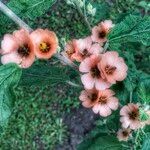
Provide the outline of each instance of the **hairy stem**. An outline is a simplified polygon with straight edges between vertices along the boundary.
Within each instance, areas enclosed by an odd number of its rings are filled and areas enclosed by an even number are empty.
[[[77,0],[73,0],[74,4],[75,4],[80,15],[83,18],[86,25],[86,24],[90,32],[91,32],[91,26],[90,26],[90,23],[88,21],[87,17],[83,13],[78,3],[78,1]],[[84,8],[84,9],[86,9]],[[84,4],[85,5],[85,4]],[[85,7],[85,6],[84,6]],[[85,10],[84,11],[85,11]]]
[[[30,33],[32,30],[32,28],[31,28],[23,21],[12,11],[4,4],[0,1],[0,10],[11,19],[22,28],[23,28],[29,31]]]
[[[34,31],[33,30],[31,27],[22,20],[11,10],[4,4],[0,1],[0,10],[11,19],[17,24],[21,27],[19,28],[23,28],[30,32]],[[62,61],[63,61],[63,63],[72,67],[76,69],[77,69],[77,65],[72,62],[67,58],[58,53],[55,55],[56,58]]]
[[[132,90],[130,93],[130,104],[132,102],[132,98],[133,92]]]

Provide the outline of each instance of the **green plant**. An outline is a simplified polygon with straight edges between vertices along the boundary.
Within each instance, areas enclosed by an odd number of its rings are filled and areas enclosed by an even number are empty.
[[[78,96],[82,86],[80,86],[80,79],[78,75],[78,70],[75,70],[79,63],[69,64],[73,69],[59,63],[60,55],[59,55],[64,49],[66,42],[72,38],[79,38],[87,36],[91,32],[91,28],[102,20],[110,18],[116,23],[115,27],[111,30],[107,36],[107,41],[104,46],[104,50],[114,50],[118,52],[121,57],[123,57],[129,69],[127,79],[118,83],[112,87],[120,101],[121,106],[130,103],[141,103],[141,112],[140,116],[142,121],[148,119],[148,116],[143,113],[149,104],[150,100],[148,83],[150,81],[148,73],[150,72],[148,64],[149,60],[150,22],[150,16],[143,16],[140,13],[139,6],[145,9],[145,15],[148,11],[148,5],[129,0],[124,1],[120,0],[113,3],[110,3],[99,0],[77,1],[72,0],[60,2],[61,1],[49,1],[45,0],[41,1],[37,0],[33,1],[27,1],[21,0],[17,1],[13,0],[6,5],[25,21],[34,29],[38,27],[49,28],[55,31],[60,39],[60,46],[56,57],[49,60],[43,61],[37,60],[31,68],[22,70],[16,64],[2,65],[0,67],[0,83],[1,101],[2,103],[0,109],[2,113],[0,118],[1,128],[5,132],[1,134],[3,138],[0,140],[1,149],[14,149],[15,147],[18,149],[53,149],[56,143],[62,143],[67,136],[66,131],[67,130],[61,118],[65,114],[71,112],[72,108],[78,108],[79,106]],[[79,144],[79,149],[110,149],[114,150],[126,148],[126,149],[134,145],[133,149],[145,149],[149,147],[148,140],[150,130],[146,127],[137,131],[133,132],[133,138],[129,139],[129,142],[119,142],[116,137],[116,133],[120,125],[119,120],[119,114],[117,110],[110,118],[104,119],[97,124],[96,128],[80,146]],[[1,13],[0,18],[0,36],[5,33],[14,31],[17,28],[15,24]],[[20,89],[16,90],[16,85],[20,85]],[[17,100],[15,97],[16,91],[18,95]],[[14,103],[14,108],[10,105]],[[7,120],[10,115],[10,121]],[[47,10],[51,7],[50,11]],[[131,13],[135,9],[136,11]]]

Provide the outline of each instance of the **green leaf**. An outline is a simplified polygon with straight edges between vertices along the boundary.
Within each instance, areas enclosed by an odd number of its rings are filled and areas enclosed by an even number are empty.
[[[31,65],[33,66],[25,70],[23,70],[23,73],[22,78],[20,84],[23,86],[34,86],[49,85],[53,85],[59,83],[65,83],[68,79],[69,81],[69,72],[67,75],[67,72],[65,71],[67,71],[65,67],[59,66],[61,67],[56,66],[52,66],[49,64],[43,63],[45,64],[37,64]]]
[[[141,121],[145,121],[149,119],[149,115],[142,109],[140,109],[140,119]]]
[[[150,86],[149,88],[150,83],[150,79],[149,75],[145,75],[145,77],[142,73],[141,76],[140,81],[141,81],[138,87],[138,95],[140,99],[143,103],[145,103],[149,104],[150,102]]]
[[[40,16],[46,12],[56,1],[57,0],[16,0],[18,1],[14,0],[12,0],[8,3],[8,7],[11,9],[17,14],[23,17],[23,18],[27,18],[26,17],[31,19],[35,19],[35,18]]]
[[[126,89],[127,89],[128,92],[132,92],[136,87],[138,82],[137,78],[138,79],[137,73],[132,70],[129,70],[128,73],[128,75],[124,81],[123,80]]]
[[[118,117],[119,112],[115,111],[117,112],[113,112],[113,114],[108,118],[100,118],[100,119],[96,121],[96,126],[88,135],[80,145],[79,143],[78,150],[109,150],[107,149],[114,150],[120,150],[122,148],[121,144],[116,137],[116,135],[112,134],[112,131],[117,131],[119,127],[119,123],[120,121]]]
[[[78,148],[78,150],[85,150],[83,149],[90,150],[121,150],[122,148],[121,142],[119,142],[117,138],[115,136],[107,135],[106,136],[102,136],[94,139],[91,139],[91,145],[90,145],[87,143],[81,143]]]
[[[140,42],[145,45],[149,45],[150,41],[150,17],[143,17],[139,16],[129,15],[120,23],[116,24],[115,26],[111,31],[108,36],[109,43],[110,47],[117,43],[122,44],[120,43],[135,42]]]
[[[149,150],[150,148],[150,133],[146,135],[142,146],[142,150]]]
[[[122,105],[125,105],[129,99],[129,93],[127,89],[126,89],[124,84],[122,83],[124,82],[120,82],[112,86],[112,90],[116,93],[116,96],[119,100]]]
[[[14,88],[17,86],[18,82],[20,79],[22,71],[16,64],[6,64],[8,65],[4,65],[0,66],[0,125],[2,126],[6,124],[11,113],[12,105],[13,101],[14,103],[15,97]]]

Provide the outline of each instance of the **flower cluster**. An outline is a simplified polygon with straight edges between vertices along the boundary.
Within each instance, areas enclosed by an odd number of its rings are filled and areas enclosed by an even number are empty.
[[[120,81],[124,80],[127,75],[127,70],[128,68],[123,59],[123,58],[119,57],[118,53],[114,51],[112,51],[104,52],[104,48],[103,47],[105,41],[106,43],[107,39],[107,35],[112,27],[114,26],[111,20],[106,20],[102,22],[97,26],[95,26],[92,30],[92,35],[87,37],[83,39],[72,39],[74,40],[68,42],[65,48],[65,54],[70,60],[80,62],[79,69],[81,73],[81,80],[84,86],[85,90],[82,91],[80,96],[79,98],[82,102],[83,107],[92,108],[93,112],[97,114],[98,112],[101,116],[105,117],[109,116],[112,112],[112,110],[116,110],[117,109],[119,104],[119,100],[115,97],[114,98],[115,93],[112,90],[108,89],[112,86],[111,85],[116,83],[116,81]]]
[[[36,57],[40,59],[47,59],[51,58],[54,53],[56,53],[56,52],[58,45],[58,40],[56,34],[53,32],[48,30],[38,29],[30,33],[23,29],[13,32],[13,34],[6,34],[3,39],[1,45],[1,53],[2,55],[1,60],[2,64],[6,64],[12,62],[17,64],[22,68],[27,68],[31,66],[35,60]]]
[[[122,125],[122,128],[124,129],[120,129],[117,134],[119,140],[122,141],[127,141],[128,139],[131,135],[132,131],[136,130],[140,128],[142,128],[146,125],[150,125],[150,111],[146,111],[144,112],[148,117],[148,119],[144,121],[143,122],[140,118],[140,106],[137,104],[129,103],[129,104],[122,107],[120,111],[120,115],[121,115],[120,121]]]
[[[98,114],[103,117],[107,117],[111,114],[113,110],[117,110],[119,106],[119,100],[114,95],[116,94],[109,88],[118,81],[123,81],[126,77],[128,68],[123,59],[123,58],[119,57],[118,53],[115,51],[109,51],[105,52],[104,47],[105,42],[107,42],[107,35],[114,26],[110,20],[106,20],[102,22],[97,26],[92,29],[92,35],[87,37],[83,39],[74,39],[66,44],[65,51],[63,54],[67,57],[72,61],[76,61],[80,63],[79,68],[80,73],[81,71],[81,80],[84,86],[85,90],[82,91],[79,97],[80,101],[81,101],[83,106],[87,108],[91,108],[94,113]],[[127,141],[130,136],[132,131],[137,129],[149,123],[150,121],[143,122],[140,120],[139,105],[130,103],[126,106],[123,106],[120,111],[120,121],[122,125],[122,129],[118,130],[117,136],[120,141]]]
[[[81,102],[84,107],[92,109],[94,113],[98,114],[103,117],[109,116],[114,111],[118,109],[119,105],[119,100],[115,97],[115,93],[110,89],[112,85],[117,83],[118,81],[122,81],[126,78],[127,74],[128,68],[123,58],[115,51],[106,51],[107,35],[114,26],[111,20],[106,20],[97,25],[92,30],[92,35],[87,37],[83,39],[74,39],[70,41],[66,44],[63,56],[69,58],[72,62],[76,60],[79,64],[79,70],[81,74],[81,80],[83,84],[84,88],[79,97]],[[12,62],[18,64],[22,68],[27,68],[32,65],[36,58],[41,59],[48,59],[52,57],[56,52],[58,47],[58,40],[56,35],[53,31],[38,29],[30,33],[24,29],[15,31],[11,34],[6,34],[3,39],[1,43],[1,47],[0,51],[1,55],[1,60],[2,64],[6,64]],[[120,121],[123,128],[118,131],[117,136],[120,141],[127,141],[131,135],[132,131],[141,128],[150,123],[150,119],[144,121],[141,121],[140,116],[140,106],[136,104],[130,103],[121,108],[120,113]],[[150,110],[145,113],[150,117]]]
[[[140,117],[139,110],[139,106],[135,104],[131,103],[128,103],[130,104],[124,106],[124,107],[121,108],[120,113],[121,116],[120,121],[122,124],[122,128],[124,129],[120,129],[117,134],[118,139],[121,141],[127,141],[128,139],[131,135],[131,131],[134,130],[135,130],[141,127]]]

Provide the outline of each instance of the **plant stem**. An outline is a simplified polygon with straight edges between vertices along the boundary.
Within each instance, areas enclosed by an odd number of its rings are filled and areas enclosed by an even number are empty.
[[[55,57],[61,61],[65,64],[66,64],[71,67],[77,71],[79,71],[78,68],[78,66],[69,59],[68,58],[64,56],[59,53],[55,54],[54,57]]]
[[[23,28],[29,31],[30,32],[33,30],[23,21],[12,11],[4,4],[0,1],[0,10],[11,19],[22,28]]]
[[[109,46],[109,43],[107,41],[104,46],[104,50],[103,52],[104,54],[107,50]]]
[[[87,25],[88,28],[91,33],[92,28],[91,28],[90,23],[88,21],[87,17],[83,13],[78,3],[78,1],[77,0],[73,0],[74,4],[75,4],[80,15],[84,19],[85,24]],[[85,3],[84,3],[85,6]],[[86,7],[84,6],[84,7]],[[84,9],[85,9],[85,8]]]
[[[82,88],[82,86],[77,84],[70,81],[67,81],[65,82],[74,87]]]
[[[33,30],[31,27],[22,20],[11,10],[4,4],[0,1],[0,10],[11,19],[17,24],[21,27],[19,28],[23,28],[30,32],[34,31]],[[70,66],[77,70],[77,65],[72,62],[67,58],[66,58],[60,54],[58,52],[55,56],[56,58],[64,62],[65,64]]]
[[[130,95],[130,104],[132,102],[132,98],[133,92],[131,90]]]

